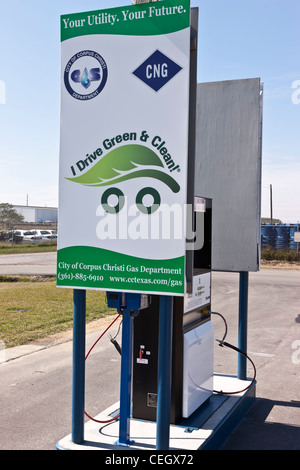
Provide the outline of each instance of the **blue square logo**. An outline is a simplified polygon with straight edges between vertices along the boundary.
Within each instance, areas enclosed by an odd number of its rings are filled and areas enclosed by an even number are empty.
[[[182,68],[172,60],[170,59],[158,50],[156,50],[153,54],[140,65],[133,73],[134,75],[154,90],[158,91],[175,76]]]

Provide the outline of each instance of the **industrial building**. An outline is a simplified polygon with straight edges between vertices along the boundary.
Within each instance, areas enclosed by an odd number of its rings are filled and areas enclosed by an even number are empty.
[[[58,209],[54,207],[46,207],[32,206],[14,205],[13,207],[17,213],[23,216],[25,223],[45,223],[43,222],[52,223],[57,223],[58,217]]]

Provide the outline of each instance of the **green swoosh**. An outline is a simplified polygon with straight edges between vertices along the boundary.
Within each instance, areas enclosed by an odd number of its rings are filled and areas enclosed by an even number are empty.
[[[179,184],[169,175],[163,172],[158,170],[145,169],[141,170],[134,171],[125,175],[120,176],[105,182],[93,184],[86,184],[84,185],[98,187],[111,185],[131,179],[135,178],[144,177],[149,177],[157,179],[165,183],[175,193],[179,192],[180,188]]]
[[[85,173],[76,177],[65,179],[87,186],[91,186],[95,187],[112,185],[113,183],[117,183],[131,179],[141,177],[149,177],[157,179],[165,183],[173,192],[177,193],[180,189],[178,183],[169,175],[160,170],[150,169],[137,169],[137,165],[147,165],[163,167],[163,164],[158,156],[150,149],[141,145],[129,144],[112,150],[90,169]],[[121,175],[122,171],[128,171],[129,173]]]

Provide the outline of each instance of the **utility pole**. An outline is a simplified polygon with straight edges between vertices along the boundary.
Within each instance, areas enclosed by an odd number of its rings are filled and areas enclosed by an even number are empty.
[[[272,184],[270,184],[270,222],[272,225],[273,221],[273,210],[272,195]]]

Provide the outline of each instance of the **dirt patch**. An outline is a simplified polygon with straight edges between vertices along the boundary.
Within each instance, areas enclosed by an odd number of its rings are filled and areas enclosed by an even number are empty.
[[[264,269],[268,269],[266,268],[273,269],[279,269],[296,270],[300,270],[300,262],[294,261],[296,262],[290,262],[274,260],[267,261],[262,259],[261,264],[261,268]]]
[[[73,328],[67,330],[48,336],[48,337],[39,339],[30,343],[36,345],[47,347],[51,347],[58,344],[68,341],[71,341],[73,338]],[[86,326],[86,334],[96,331],[99,331],[99,334],[109,326],[117,316],[117,312],[116,315],[111,315],[89,322]],[[115,323],[112,327],[118,326],[122,319],[121,315],[120,317]]]

